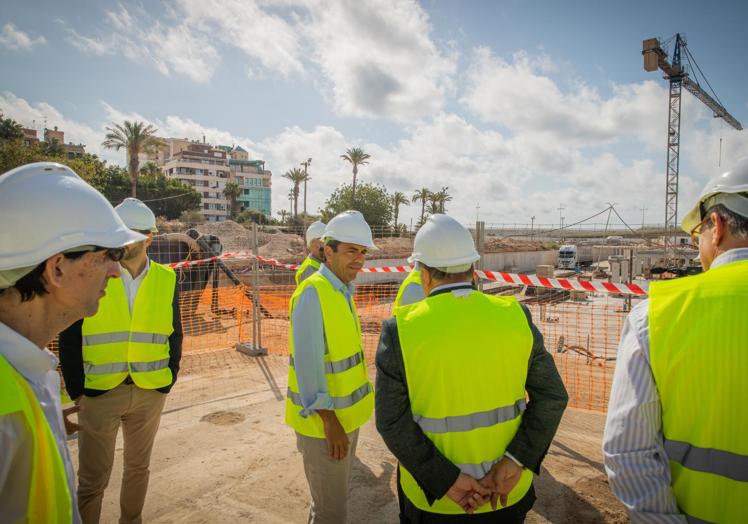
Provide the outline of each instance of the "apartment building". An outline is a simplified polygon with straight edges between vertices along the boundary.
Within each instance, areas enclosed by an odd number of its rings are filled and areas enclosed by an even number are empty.
[[[230,157],[228,161],[231,175],[231,180],[237,183],[241,191],[237,201],[240,212],[249,209],[260,211],[270,219],[272,213],[271,206],[271,171],[265,169],[265,162],[261,160],[250,160],[248,152],[240,146],[231,147],[225,146],[217,146],[226,152]]]
[[[206,143],[198,143],[180,140],[174,140],[175,144],[166,145],[170,156],[164,156],[162,169],[166,176],[177,179],[184,184],[192,186],[201,196],[202,213],[206,220],[212,222],[219,222],[225,220],[230,214],[230,205],[223,193],[226,184],[230,178],[230,172],[227,152]],[[164,140],[168,144],[171,140]]]

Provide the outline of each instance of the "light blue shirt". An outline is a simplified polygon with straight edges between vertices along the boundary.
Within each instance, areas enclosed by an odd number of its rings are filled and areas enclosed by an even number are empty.
[[[312,286],[308,286],[295,301],[292,314],[292,323],[294,346],[294,366],[303,407],[301,417],[307,417],[317,410],[333,410],[334,406],[328,391],[324,367],[324,355],[328,352],[324,329],[321,307],[317,290]],[[350,307],[353,321],[358,320],[353,317],[352,297],[355,291],[353,284],[345,284],[323,263],[318,272],[328,280],[336,291],[344,295]]]
[[[632,522],[663,523],[686,523],[686,517],[679,511],[671,486],[671,477],[668,459],[664,449],[660,401],[650,364],[648,313],[648,300],[644,300],[631,311],[625,322],[619,347],[603,441],[603,455],[611,489],[628,510]],[[748,248],[728,250],[713,260],[712,268],[742,260],[748,260]]]
[[[425,298],[424,291],[422,285],[417,282],[410,282],[403,291],[399,305],[403,306],[415,303]]]

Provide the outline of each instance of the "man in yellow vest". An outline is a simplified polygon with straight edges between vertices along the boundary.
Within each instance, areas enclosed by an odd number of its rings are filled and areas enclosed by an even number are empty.
[[[66,166],[47,162],[24,165],[0,176],[0,521],[11,523],[23,522],[51,524],[80,523],[75,494],[74,472],[66,442],[66,434],[60,403],[60,378],[57,372],[57,359],[46,347],[60,331],[79,319],[96,313],[109,280],[119,276],[118,260],[123,256],[123,247],[144,238],[126,227],[105,198]]]
[[[528,311],[513,297],[493,297],[473,288],[473,265],[479,258],[468,230],[448,215],[432,215],[416,235],[411,262],[419,262],[426,299],[395,309],[395,317],[384,322],[377,355],[376,425],[385,442],[401,464],[397,473],[402,523],[450,522],[522,523],[535,499],[531,472],[538,472],[564,411],[568,397],[551,355],[544,348],[542,336],[532,322]]]
[[[298,268],[295,274],[295,280],[297,286],[304,280],[319,270],[324,257],[323,252],[323,246],[320,239],[325,229],[325,224],[320,221],[314,221],[307,229],[305,235],[306,246],[309,254]]]
[[[411,304],[421,300],[425,297],[421,280],[419,263],[415,263],[412,270],[408,274],[399,287],[394,303],[395,308]]]
[[[321,524],[343,524],[347,522],[349,480],[360,427],[369,420],[374,407],[373,388],[368,377],[362,346],[361,328],[353,296],[353,281],[364,264],[366,251],[375,248],[370,228],[359,211],[346,211],[330,220],[323,234],[325,261],[318,271],[302,282],[291,297],[289,340],[290,361],[285,420],[296,432],[298,449],[301,453],[312,499],[308,523]]]
[[[60,335],[60,357],[68,395],[80,404],[79,473],[78,503],[84,524],[99,522],[103,497],[112,470],[117,433],[121,424],[124,438],[124,463],[120,502],[120,524],[140,523],[148,485],[150,456],[166,397],[176,380],[181,356],[182,334],[175,271],[150,260],[146,251],[156,230],[154,213],[142,202],[128,197],[115,209],[129,229],[146,236],[145,240],[129,246],[121,263],[121,278],[110,282],[97,314],[74,324]]]
[[[748,375],[748,157],[708,183],[698,201],[683,220],[682,228],[692,235],[704,272],[698,275],[651,284],[649,298],[633,308],[626,321],[620,342],[603,443],[604,460],[611,488],[626,507],[633,522],[703,522],[726,523],[748,522],[748,387],[745,380]]]

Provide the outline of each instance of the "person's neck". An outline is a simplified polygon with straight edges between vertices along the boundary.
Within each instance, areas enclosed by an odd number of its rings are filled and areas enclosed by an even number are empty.
[[[0,321],[11,329],[27,339],[41,349],[47,347],[57,335],[61,331],[70,326],[76,319],[71,317],[69,310],[60,310],[47,298],[36,297],[29,301],[22,302],[18,293],[13,290],[13,295],[6,297],[0,295]]]
[[[120,263],[128,272],[133,279],[138,278],[145,268],[147,263],[147,254],[132,260],[127,260],[123,259]]]

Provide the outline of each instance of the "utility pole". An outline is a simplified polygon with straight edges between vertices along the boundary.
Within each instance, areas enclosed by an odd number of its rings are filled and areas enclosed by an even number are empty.
[[[476,206],[476,222],[480,221],[479,220],[479,212],[480,208],[479,201]]]
[[[564,228],[564,223],[565,217],[562,216],[561,219],[561,229],[562,243],[565,239]]]
[[[562,211],[566,208],[562,206],[564,205],[560,205],[559,209],[558,207],[559,212],[560,224],[562,230],[563,226],[562,221],[563,223]]]
[[[304,166],[305,179],[304,180],[304,195],[303,212],[305,217],[303,221],[306,221],[307,211],[307,186],[308,172],[308,168],[312,161],[311,157],[306,161],[301,163],[302,166]]]
[[[535,239],[534,238],[534,221],[536,217],[532,215],[531,220],[531,240]]]
[[[639,209],[642,213],[642,218],[641,227],[642,231],[644,230],[645,218],[645,211],[649,210],[645,207],[643,207]]]

